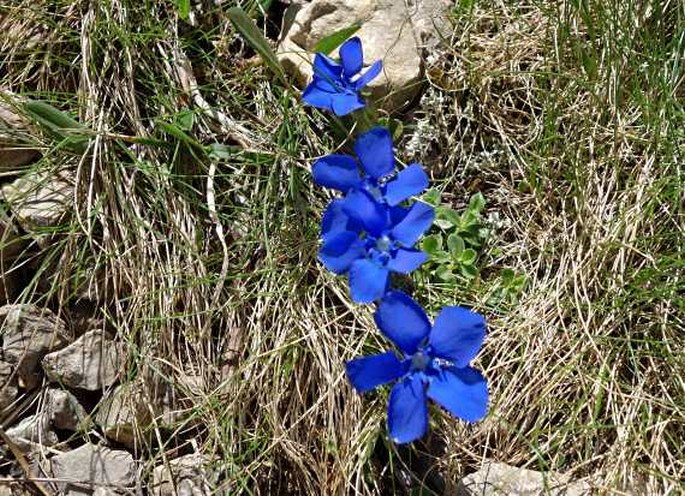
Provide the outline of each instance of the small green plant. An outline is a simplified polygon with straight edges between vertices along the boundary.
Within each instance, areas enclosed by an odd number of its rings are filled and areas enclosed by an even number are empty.
[[[491,295],[488,300],[489,304],[493,306],[504,304],[514,304],[518,302],[520,296],[528,281],[527,275],[517,272],[510,268],[503,268],[500,273]]]
[[[431,257],[424,267],[430,274],[445,282],[455,281],[460,278],[470,280],[474,279],[478,274],[476,263],[480,251],[488,235],[488,231],[485,227],[482,217],[482,212],[485,206],[485,199],[481,193],[477,193],[470,198],[468,205],[461,214],[452,208],[440,204],[440,192],[436,190],[431,190],[424,196],[427,202],[435,206],[436,218],[434,225],[439,231],[424,238],[422,248]]]

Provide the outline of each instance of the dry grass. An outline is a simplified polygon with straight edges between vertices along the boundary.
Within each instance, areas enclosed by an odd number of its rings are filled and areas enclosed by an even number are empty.
[[[682,128],[682,41],[676,34],[685,14],[681,3],[611,7],[597,2],[590,11],[554,3],[488,4],[456,12],[453,40],[429,63],[429,90],[414,118],[427,120],[430,133],[418,137],[424,161],[457,207],[467,193],[483,190],[490,210],[506,220],[481,257],[483,279],[464,289],[422,282],[420,294],[429,305],[471,303],[491,316],[490,337],[478,362],[491,382],[492,412],[485,422],[469,428],[445,415],[434,415],[433,436],[412,450],[394,448],[385,441],[384,392],[363,399],[354,394],[344,378],[344,360],[385,346],[373,329],[369,309],[351,306],[343,282],[324,273],[316,263],[317,221],[326,198],[313,188],[307,171],[310,159],[329,151],[334,143],[317,129],[327,125],[301,108],[294,92],[272,86],[265,70],[249,60],[251,52],[231,30],[220,6],[206,10],[192,27],[178,20],[174,11],[161,2],[16,2],[0,6],[0,67],[0,85],[77,113],[94,134],[86,154],[76,157],[36,131],[46,153],[38,166],[75,170],[74,217],[45,249],[31,247],[34,258],[57,275],[34,277],[21,297],[49,305],[74,322],[85,316],[100,319],[131,347],[129,380],[144,380],[172,397],[169,412],[153,421],[138,452],[147,469],[185,452],[201,451],[214,460],[217,493],[369,494],[408,491],[403,480],[424,479],[430,488],[450,487],[487,457],[517,465],[594,477],[601,492],[677,493],[685,472],[681,438],[685,437],[683,335],[683,216]],[[492,281],[503,266],[526,273],[529,283],[517,306],[491,308],[487,300]],[[212,142],[227,145],[218,155],[206,152]]]

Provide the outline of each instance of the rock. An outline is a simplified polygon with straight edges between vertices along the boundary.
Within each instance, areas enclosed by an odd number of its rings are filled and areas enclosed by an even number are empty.
[[[149,425],[152,416],[150,408],[154,404],[147,396],[141,380],[118,386],[103,400],[98,409],[95,418],[96,423],[100,426],[107,437],[120,443],[132,449],[140,445],[140,441],[137,442],[136,433],[138,429],[144,428]]]
[[[66,168],[58,172],[42,171],[32,171],[17,179],[13,182],[2,186],[0,191],[10,210],[21,227],[33,237],[42,248],[47,246],[51,236],[64,220],[72,207],[74,190],[74,173]]]
[[[25,418],[18,424],[6,430],[6,434],[21,450],[27,453],[33,450],[37,445],[50,446],[57,444],[58,440],[57,436],[50,428],[50,424],[49,419],[44,415],[40,414],[36,414]]]
[[[153,473],[152,495],[157,496],[200,496],[212,494],[212,487],[216,482],[216,475],[206,468],[210,460],[199,454],[191,454],[176,459],[170,460],[168,465],[161,465],[154,468]]]
[[[553,472],[546,473],[510,466],[506,464],[493,462],[488,462],[480,470],[465,477],[457,489],[457,496],[536,496],[540,495],[561,496],[578,496],[591,495],[592,491],[588,484],[581,481],[571,482],[568,476]]]
[[[368,65],[379,59],[383,59],[383,72],[371,83],[370,87],[380,106],[389,111],[397,110],[413,99],[420,90],[423,76],[422,53],[423,46],[434,44],[440,37],[441,32],[446,36],[450,31],[447,15],[452,2],[447,0],[340,0],[314,0],[306,5],[291,5],[286,13],[285,19],[293,19],[284,27],[277,53],[285,69],[297,79],[302,86],[312,78],[313,47],[321,39],[341,29],[360,23],[361,27],[356,34],[362,41],[364,52],[364,61]]]
[[[10,218],[0,204],[0,271],[2,274],[0,281],[0,304],[12,301],[16,296],[20,287],[19,272],[18,268],[14,265],[14,261],[24,247],[25,243],[18,233]]]
[[[17,304],[0,307],[0,336],[3,336],[3,351],[4,359],[16,367],[19,385],[30,390],[37,386],[41,379],[41,374],[38,364],[45,354],[61,348],[71,342],[71,337],[68,333],[64,322],[48,309],[29,304]]]
[[[45,403],[45,412],[52,425],[57,429],[73,431],[78,431],[87,428],[88,424],[88,416],[85,410],[78,401],[74,395],[67,391],[51,388],[46,392]]]
[[[28,144],[29,130],[28,122],[22,117],[14,111],[11,105],[4,102],[7,100],[12,101],[17,99],[5,92],[0,92],[0,173],[12,173],[21,167],[37,159],[40,155],[37,150]]]
[[[126,357],[126,349],[123,343],[115,342],[107,338],[103,330],[94,330],[86,333],[70,345],[59,351],[46,355],[42,362],[43,368],[50,381],[70,387],[94,391],[99,390],[112,385],[123,371]]]
[[[16,377],[13,373],[13,368],[9,363],[0,360],[0,411],[11,404],[17,396],[17,382]]]
[[[76,449],[61,454],[51,458],[51,465],[53,476],[58,481],[58,485],[61,491],[68,494],[92,494],[97,486],[109,491],[119,488],[129,487],[133,485],[136,475],[136,465],[132,457],[128,452],[121,450],[113,450],[106,447],[86,444]],[[111,491],[99,494],[113,494]],[[76,481],[72,483],[63,481]]]

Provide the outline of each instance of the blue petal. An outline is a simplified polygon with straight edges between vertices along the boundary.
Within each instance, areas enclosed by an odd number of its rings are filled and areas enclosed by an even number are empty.
[[[346,364],[347,375],[354,388],[360,393],[364,393],[374,389],[381,385],[395,380],[401,377],[405,372],[406,368],[393,352],[387,352],[385,353],[353,359]]]
[[[319,259],[327,269],[337,274],[341,274],[347,272],[354,261],[364,255],[363,243],[358,237],[357,233],[348,231],[344,231],[328,236],[319,251]]]
[[[367,85],[374,79],[379,75],[382,70],[383,66],[382,61],[378,60],[360,77],[354,82],[355,88],[359,91]]]
[[[385,189],[385,196],[387,203],[394,206],[407,199],[424,191],[428,186],[429,182],[428,177],[420,164],[415,163],[410,165],[406,168],[399,172],[397,176],[386,184]]]
[[[408,274],[415,270],[419,267],[428,259],[428,255],[422,251],[411,249],[400,248],[387,264],[388,268],[392,271],[404,274]]]
[[[466,367],[479,351],[484,340],[485,334],[485,318],[479,314],[462,307],[444,307],[436,317],[429,339],[435,355],[450,361],[457,367]]]
[[[353,157],[347,155],[335,154],[330,154],[316,161],[312,167],[312,172],[315,182],[321,186],[335,189],[345,193],[351,189],[360,185],[361,181],[359,170],[356,162]]]
[[[362,69],[363,61],[363,54],[361,40],[357,37],[353,37],[345,42],[339,49],[339,53],[345,76],[349,78],[355,75]]]
[[[453,415],[469,422],[474,422],[483,418],[487,414],[488,395],[487,382],[479,371],[470,367],[462,368],[451,367],[442,369],[437,375],[432,377],[427,391],[428,397],[440,405]]]
[[[322,217],[321,226],[321,236],[324,241],[326,241],[327,236],[352,229],[348,229],[348,226],[350,219],[348,215],[344,213],[342,207],[343,199],[335,199],[327,207]]]
[[[314,81],[306,87],[302,95],[302,100],[306,103],[312,106],[328,110],[332,112],[333,111],[332,104],[332,93],[324,91],[317,86],[316,81]]]
[[[411,442],[423,436],[427,430],[428,424],[428,414],[426,394],[423,384],[418,375],[412,375],[399,382],[391,389],[388,408],[388,429],[392,440],[396,443],[406,443]]]
[[[320,78],[329,82],[337,84],[341,81],[341,77],[343,69],[341,65],[325,55],[318,53],[316,53],[313,68],[314,78]]]
[[[430,334],[430,323],[423,309],[411,298],[402,292],[393,290],[388,292],[381,301],[374,315],[374,319],[381,332],[407,355],[413,354],[424,339]]]
[[[370,303],[381,298],[385,292],[387,287],[389,272],[387,268],[377,264],[367,259],[359,259],[354,262],[350,268],[349,273],[349,283],[352,300],[357,303]]]
[[[388,129],[379,126],[360,134],[355,143],[355,151],[361,162],[363,170],[370,176],[376,179],[382,178],[394,171],[394,159],[392,138]]]
[[[358,94],[351,92],[347,92],[341,93],[332,94],[331,98],[332,102],[332,109],[335,115],[340,116],[344,116],[356,110],[363,108],[365,104]]]
[[[394,238],[406,247],[410,247],[414,245],[425,231],[427,231],[432,225],[435,213],[433,207],[424,203],[416,202],[412,206],[406,216],[393,229],[391,233]]]
[[[342,208],[347,215],[356,220],[363,225],[366,230],[374,236],[379,236],[385,228],[388,215],[384,206],[375,201],[371,195],[365,190],[353,190],[343,199]]]

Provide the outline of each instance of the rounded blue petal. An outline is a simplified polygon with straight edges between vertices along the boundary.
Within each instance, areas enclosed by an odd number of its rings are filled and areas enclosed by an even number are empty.
[[[392,440],[396,443],[406,443],[411,442],[421,437],[426,433],[428,426],[428,412],[426,394],[423,383],[418,375],[410,375],[393,386],[390,395],[388,409],[388,429]]]
[[[429,182],[428,177],[423,168],[419,163],[413,163],[398,173],[396,177],[385,185],[385,197],[388,204],[394,206],[414,195],[418,195],[428,187]]]
[[[343,200],[341,199],[336,199],[331,201],[323,214],[321,222],[321,236],[324,241],[330,235],[349,230],[354,232],[354,229],[348,228],[350,220],[350,217],[344,213],[342,206]]]
[[[470,367],[463,368],[450,367],[442,369],[439,373],[432,377],[427,392],[428,397],[444,408],[454,416],[469,422],[474,422],[483,418],[487,414],[488,395],[487,382],[479,371]]]
[[[348,155],[336,154],[330,154],[316,161],[312,167],[312,172],[315,182],[321,186],[335,189],[344,193],[355,187],[359,186],[362,182],[357,164],[354,158]]]
[[[412,206],[406,216],[393,228],[391,233],[394,239],[398,241],[406,247],[410,247],[414,245],[425,231],[429,229],[433,222],[435,214],[433,207],[424,203],[416,202]]]
[[[388,216],[385,206],[376,202],[372,196],[365,190],[353,190],[343,199],[342,206],[344,212],[353,219],[363,225],[365,230],[375,236],[379,236],[383,231],[386,225]]]
[[[320,53],[316,53],[314,61],[313,68],[314,77],[323,79],[331,83],[335,83],[336,84],[340,82],[343,69],[341,65],[336,62],[332,59]]]
[[[328,236],[319,251],[319,259],[327,269],[337,274],[341,274],[347,272],[354,261],[364,255],[363,243],[358,237],[357,233],[348,231],[344,231]]]
[[[407,355],[412,355],[421,343],[429,334],[431,326],[427,316],[421,306],[403,292],[393,290],[385,294],[374,315],[374,320],[382,333]]]
[[[349,270],[349,283],[352,300],[357,303],[370,303],[381,298],[385,292],[388,284],[389,272],[387,268],[380,265],[367,259],[359,259],[353,262]]]
[[[340,93],[336,93],[331,95],[331,104],[334,114],[338,116],[344,116],[356,110],[363,108],[365,105],[357,93],[350,92],[344,92]]]
[[[306,87],[302,95],[302,100],[308,104],[315,107],[333,111],[332,104],[332,95],[334,94],[323,90],[318,86],[316,80]]]
[[[436,317],[433,328],[429,337],[429,342],[433,349],[434,355],[450,361],[457,367],[466,367],[479,351],[485,338],[486,328],[484,317],[477,313],[462,307],[444,307]]]
[[[428,258],[428,256],[425,252],[417,250],[400,248],[387,264],[388,268],[392,271],[404,274],[408,274],[420,267]]]
[[[393,172],[394,168],[394,159],[392,138],[388,129],[379,126],[371,129],[359,135],[355,143],[355,152],[359,159],[365,172],[370,176],[376,179],[381,178]]]
[[[362,89],[378,76],[382,70],[383,66],[382,61],[378,60],[360,77],[354,82],[355,87],[358,91]]]
[[[357,37],[353,37],[346,41],[339,49],[339,53],[342,65],[345,76],[349,78],[355,75],[362,69],[363,63],[363,53],[361,40]]]
[[[362,393],[372,390],[381,385],[395,380],[401,377],[405,372],[406,368],[393,352],[385,352],[385,353],[354,359],[346,363],[346,369],[347,375],[354,388],[359,392]]]

